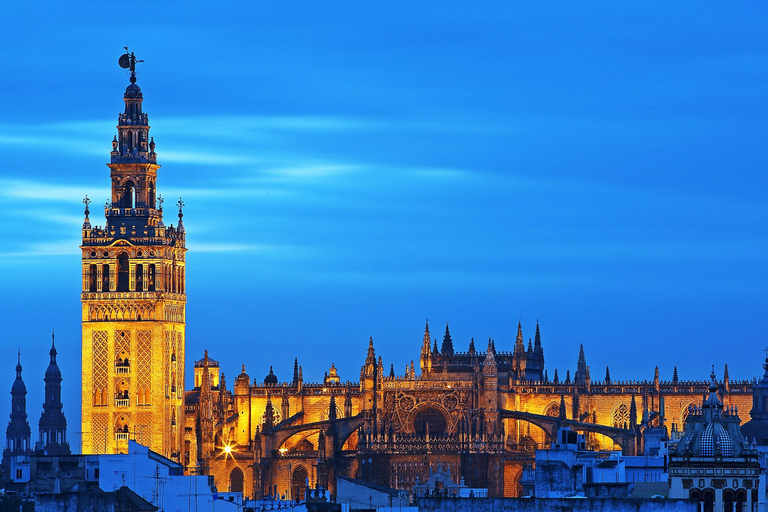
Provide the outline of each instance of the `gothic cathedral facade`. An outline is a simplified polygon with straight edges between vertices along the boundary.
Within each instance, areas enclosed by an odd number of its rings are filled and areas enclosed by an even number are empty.
[[[157,195],[158,168],[154,141],[149,135],[148,117],[142,110],[143,95],[136,83],[135,71],[124,94],[125,110],[118,116],[117,135],[112,142],[110,168],[111,198],[105,205],[105,227],[92,226],[89,219],[89,199],[85,199],[85,218],[82,230],[82,413],[83,453],[126,453],[129,437],[166,456],[177,459],[181,451],[182,435],[180,427],[183,414],[185,343],[185,234],[182,218],[183,201],[179,200],[179,221],[177,227],[164,225],[162,196]]]

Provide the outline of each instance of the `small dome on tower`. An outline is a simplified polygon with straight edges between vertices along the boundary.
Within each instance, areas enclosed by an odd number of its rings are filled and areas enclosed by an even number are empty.
[[[243,381],[247,384],[248,384],[250,380],[249,376],[246,372],[245,369],[245,365],[242,365],[242,369],[240,374],[237,376],[235,380],[236,384],[242,381]]]
[[[45,379],[53,378],[56,379],[56,378],[61,379],[61,372],[58,366],[56,361],[57,351],[54,344],[52,342],[52,346],[49,352],[50,358],[50,363],[45,373]]]
[[[11,394],[26,394],[27,390],[24,382],[21,377],[22,367],[19,360],[16,367],[16,374],[17,376],[12,385]]]
[[[264,384],[267,385],[275,385],[279,382],[276,376],[273,372],[273,368],[274,367],[270,366],[270,370],[268,375],[264,378]]]
[[[131,83],[126,89],[124,96],[124,98],[144,98],[140,88],[135,83]]]

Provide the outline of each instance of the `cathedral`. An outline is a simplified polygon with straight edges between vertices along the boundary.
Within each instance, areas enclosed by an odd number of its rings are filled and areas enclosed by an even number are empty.
[[[711,386],[711,381],[681,381],[675,372],[670,380],[662,380],[657,369],[646,381],[614,380],[606,367],[604,379],[592,377],[583,345],[574,351],[575,369],[563,376],[546,368],[542,330],[537,323],[526,343],[522,322],[508,342],[470,340],[456,347],[448,326],[435,337],[427,323],[423,333],[414,333],[413,362],[400,374],[377,353],[373,339],[360,341],[361,372],[357,381],[343,379],[332,364],[321,381],[305,381],[298,359],[292,369],[271,369],[266,376],[250,376],[245,368],[228,384],[213,351],[196,360],[190,389],[185,388],[185,230],[180,199],[176,226],[164,224],[162,199],[157,193],[158,163],[132,55],[123,56],[132,71],[110,156],[111,199],[105,206],[105,227],[91,226],[87,197],[82,234],[82,424],[84,453],[125,453],[129,438],[183,464],[188,473],[211,475],[220,491],[241,491],[249,497],[282,496],[290,499],[303,498],[306,486],[327,488],[334,496],[339,476],[409,492],[427,479],[431,468],[439,468],[471,488],[487,488],[489,496],[519,496],[522,467],[534,461],[534,452],[555,437],[558,428],[566,426],[585,434],[589,446],[598,449],[621,449],[627,454],[641,453],[643,429],[664,426],[676,433]],[[725,407],[748,412],[752,402],[752,381],[731,381],[726,367],[719,389]]]

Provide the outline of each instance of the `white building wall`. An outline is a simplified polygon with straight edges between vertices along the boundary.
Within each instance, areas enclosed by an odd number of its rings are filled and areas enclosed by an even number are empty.
[[[99,487],[105,491],[113,491],[125,485],[154,505],[165,512],[186,512],[190,510],[223,512],[230,511],[234,512],[238,510],[237,500],[232,501],[215,498],[209,485],[207,476],[171,475],[177,466],[173,463],[167,464],[159,457],[152,459],[149,448],[130,440],[128,454],[115,454],[99,455]],[[238,501],[242,504],[242,496]]]

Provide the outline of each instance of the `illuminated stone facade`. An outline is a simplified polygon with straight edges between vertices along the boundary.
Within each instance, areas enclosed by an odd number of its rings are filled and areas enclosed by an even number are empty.
[[[105,206],[106,223],[105,227],[91,226],[87,197],[82,236],[82,410],[83,453],[118,453],[127,451],[129,437],[166,456],[178,459],[182,446],[185,340],[185,238],[180,199],[178,225],[166,227],[163,222],[162,198],[156,194],[157,164],[154,141],[149,136],[148,116],[142,112],[143,95],[136,82],[134,73],[124,95],[125,109],[118,117],[118,135],[113,139],[110,165],[111,198]]]
[[[332,365],[322,382],[305,382],[301,367],[295,364],[292,378],[281,381],[272,369],[263,380],[252,379],[243,369],[229,390],[216,362],[207,355],[195,362],[194,388],[185,392],[185,237],[180,200],[178,226],[164,226],[162,200],[156,195],[157,163],[147,117],[142,111],[142,94],[132,75],[111,154],[112,196],[105,208],[106,226],[90,226],[88,198],[82,232],[82,425],[84,454],[125,452],[130,438],[183,463],[187,472],[213,475],[220,491],[242,491],[252,498],[277,493],[293,498],[302,497],[305,481],[336,491],[337,476],[357,478],[374,484],[407,490],[426,480],[431,467],[439,467],[470,487],[487,487],[490,496],[517,496],[523,465],[534,461],[534,453],[564,425],[585,433],[591,448],[621,448],[630,455],[639,451],[642,429],[665,422],[674,431],[685,422],[689,410],[709,388],[709,382],[660,381],[658,370],[650,381],[613,381],[606,368],[605,379],[592,381],[583,348],[579,349],[574,378],[547,375],[539,326],[526,348],[521,324],[508,349],[489,340],[485,351],[477,350],[472,339],[466,352],[456,351],[447,325],[440,348],[427,327],[421,340],[418,367],[412,362],[401,375],[387,370],[370,339],[358,382],[344,381]],[[746,408],[752,404],[752,382],[730,382],[726,371],[720,392],[725,406]]]
[[[358,382],[344,382],[332,367],[323,382],[305,383],[301,369],[296,363],[291,380],[281,382],[272,370],[263,380],[251,379],[244,369],[229,390],[216,362],[206,356],[195,363],[195,388],[186,393],[185,463],[188,471],[213,474],[219,490],[243,490],[246,495],[257,496],[278,493],[293,498],[302,495],[304,478],[334,490],[337,474],[407,491],[427,478],[430,465],[449,471],[456,483],[462,478],[468,487],[488,487],[490,496],[518,496],[523,465],[534,461],[534,449],[544,446],[561,425],[586,433],[590,448],[623,449],[628,455],[640,451],[643,428],[659,425],[661,417],[674,432],[683,425],[691,405],[699,403],[711,384],[707,381],[661,381],[657,369],[653,379],[641,381],[614,381],[606,370],[606,380],[592,381],[583,348],[579,349],[574,379],[549,378],[544,368],[544,356],[539,327],[526,349],[520,324],[511,352],[499,350],[491,339],[485,352],[478,352],[472,339],[467,352],[456,352],[447,326],[440,349],[425,327],[418,369],[412,362],[401,376],[386,370],[382,357],[376,357],[372,339]],[[752,405],[751,381],[730,382],[727,372],[720,390],[726,406],[745,409]]]

